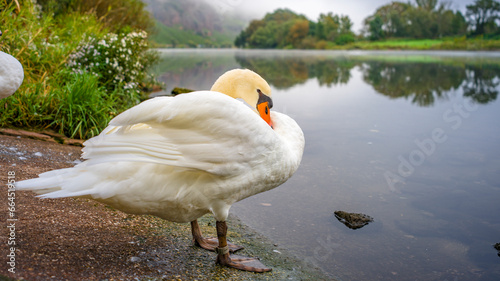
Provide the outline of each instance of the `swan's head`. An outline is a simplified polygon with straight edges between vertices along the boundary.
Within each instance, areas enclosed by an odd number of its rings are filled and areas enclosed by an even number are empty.
[[[268,83],[258,74],[248,69],[236,69],[228,71],[218,78],[212,87],[210,91],[216,91],[227,95],[237,99],[242,99],[249,105],[272,127],[272,122],[270,118],[270,108],[272,108],[271,89]]]

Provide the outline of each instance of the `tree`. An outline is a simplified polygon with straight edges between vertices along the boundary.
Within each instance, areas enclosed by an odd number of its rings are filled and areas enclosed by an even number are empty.
[[[276,36],[279,27],[277,23],[273,21],[271,21],[263,27],[256,30],[249,38],[248,42],[251,47],[264,48],[276,48],[279,43]]]
[[[467,31],[467,22],[465,18],[461,12],[459,11],[457,11],[453,19],[451,29],[452,27],[452,34],[455,35],[465,35]]]
[[[408,3],[397,2],[393,2],[377,9],[375,14],[365,19],[365,25],[369,26],[371,21],[376,17],[379,17],[382,22],[382,29],[386,37],[404,37],[408,36],[407,29],[409,21],[408,16],[408,10],[413,7]]]
[[[235,46],[240,47],[245,47],[249,39],[257,30],[265,25],[265,22],[262,20],[252,20],[249,25],[245,30],[242,30],[240,34],[236,37],[235,42]]]
[[[351,29],[353,25],[351,19],[347,16],[334,15],[333,13],[321,14],[317,22],[310,21],[303,15],[297,14],[287,9],[280,9],[268,14],[262,19],[252,21],[249,26],[238,35],[235,40],[235,45],[239,47],[274,48],[323,48],[327,46],[326,40],[342,45],[354,41],[355,37]]]
[[[430,12],[431,11],[433,11],[436,7],[438,1],[436,0],[416,0],[416,1],[418,7]]]
[[[455,14],[450,10],[446,10],[441,13],[437,19],[438,35],[439,37],[444,36],[449,36],[454,35],[453,30],[453,23],[455,19]]]
[[[466,16],[470,25],[473,26],[474,30],[472,33],[475,35],[480,35],[484,34],[494,28],[496,28],[496,22],[500,17],[499,15],[500,11],[500,3],[494,0],[477,0],[472,4],[466,6]]]
[[[411,23],[407,27],[407,36],[420,39],[427,38],[432,38],[436,37],[437,29],[437,24],[434,18],[435,18],[433,13],[421,8],[415,8],[409,9],[408,14],[408,18]]]
[[[339,35],[340,21],[339,16],[337,15],[332,15],[334,14],[330,12],[327,14],[320,14],[318,21],[318,24],[321,24],[322,28],[322,33],[319,38],[321,39],[325,39],[330,41],[334,41],[337,36]]]
[[[293,25],[291,27],[288,32],[287,38],[287,42],[291,44],[296,47],[300,41],[302,41],[307,35],[309,31],[309,21],[305,19],[298,19],[293,21]]]
[[[320,40],[327,40],[335,42],[337,44],[342,45],[354,41],[354,34],[351,29],[352,29],[353,24],[351,20],[348,16],[344,15],[339,16],[330,12],[331,13],[325,14],[320,14],[318,21],[317,28],[317,38]]]
[[[364,20],[365,29],[367,32],[367,37],[371,40],[378,40],[391,37],[404,38],[440,38],[444,36],[448,36],[465,35],[467,26],[463,16],[460,12],[454,12],[449,8],[450,4],[445,2],[438,5],[438,0],[416,0],[416,4],[397,2],[393,2],[378,8],[375,13]]]
[[[348,34],[352,33],[351,28],[352,30],[353,23],[349,17],[345,15],[341,15],[340,20],[340,33],[343,34]]]
[[[384,38],[384,33],[382,28],[383,26],[383,22],[380,16],[376,15],[373,19],[369,21],[369,27],[370,37],[369,37],[371,41],[379,40]]]

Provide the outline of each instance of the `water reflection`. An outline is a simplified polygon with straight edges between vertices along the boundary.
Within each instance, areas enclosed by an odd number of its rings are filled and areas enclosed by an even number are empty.
[[[286,53],[266,55],[232,50],[222,53],[174,50],[159,63],[154,71],[167,85],[167,90],[159,94],[169,94],[171,89],[175,87],[183,87],[198,90],[210,88],[212,83],[223,73],[228,69],[241,67],[251,69],[264,75],[267,81],[277,89],[285,90],[304,83],[310,79],[316,79],[320,86],[330,87],[347,84],[352,77],[352,69],[356,67],[362,72],[364,81],[373,87],[375,91],[392,99],[406,98],[416,105],[425,107],[433,105],[436,100],[449,98],[446,94],[460,90],[464,96],[480,104],[486,104],[497,99],[498,93],[498,86],[500,82],[500,63],[499,59],[487,60],[471,60],[466,57],[454,57],[438,60],[432,57],[419,55],[411,56],[406,55],[394,56],[389,59],[383,55],[376,56],[324,55],[314,53],[307,55],[294,55],[294,53]]]
[[[357,63],[350,60],[325,60],[320,57],[280,57],[276,58],[268,57],[250,57],[237,55],[236,60],[242,67],[254,70],[258,73],[265,73],[266,79],[271,85],[279,89],[288,89],[298,84],[302,84],[309,79],[316,78],[321,86],[329,86],[340,84],[346,84],[351,77],[351,69],[355,67]]]
[[[469,64],[454,60],[443,63],[415,62],[408,64],[407,59],[390,62],[376,60],[335,58],[327,59],[323,57],[280,57],[282,58],[236,56],[237,62],[243,67],[252,69],[259,73],[265,73],[267,81],[277,89],[287,89],[313,78],[317,79],[320,85],[329,87],[333,85],[347,84],[351,77],[351,70],[356,66],[360,68],[363,74],[363,80],[370,85],[379,93],[393,99],[402,98],[410,99],[414,104],[421,106],[432,106],[437,99],[447,98],[447,93],[453,90],[462,89],[465,97],[470,98],[478,103],[484,104],[496,100],[498,93],[500,64]]]
[[[466,68],[458,66],[448,65],[423,63],[411,64],[380,62],[373,61],[365,64],[363,74],[364,81],[373,86],[376,91],[391,98],[403,98],[411,99],[413,103],[422,106],[428,106],[433,105],[436,99],[445,98],[448,91],[458,89],[466,77]]]
[[[208,89],[220,74],[231,68],[246,67],[261,73],[274,88],[275,109],[291,116],[300,124],[306,135],[306,148],[301,166],[293,178],[277,189],[247,199],[234,205],[231,211],[252,227],[272,239],[281,247],[285,247],[331,274],[346,280],[497,280],[500,275],[497,253],[491,245],[497,242],[500,227],[498,199],[500,195],[500,126],[499,122],[500,103],[496,101],[500,85],[500,58],[492,52],[479,57],[474,53],[422,53],[411,54],[407,52],[374,54],[361,53],[229,50],[185,51],[167,51],[160,71],[169,87],[181,86],[196,89]],[[341,224],[334,216],[334,210],[369,214],[375,221],[354,231]],[[398,175],[403,158],[413,163],[411,174],[392,187],[385,177],[387,171]],[[431,143],[436,131],[444,132],[446,140]]]
[[[497,87],[500,83],[499,78],[499,66],[486,65],[484,66],[472,66],[466,69],[466,75],[465,82],[463,88],[464,92],[464,96],[472,98],[475,101],[481,104],[485,104],[490,102],[496,100],[498,94]]]

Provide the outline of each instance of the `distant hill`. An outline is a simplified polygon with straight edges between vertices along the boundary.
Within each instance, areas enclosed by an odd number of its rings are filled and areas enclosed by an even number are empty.
[[[203,1],[197,0],[143,0],[147,5],[147,10],[154,16],[156,25],[155,32],[152,36],[152,40],[160,46],[177,47],[195,47],[199,46],[210,47],[225,47],[232,46],[235,38],[248,23],[249,19],[230,11],[223,13],[218,12],[215,8]]]

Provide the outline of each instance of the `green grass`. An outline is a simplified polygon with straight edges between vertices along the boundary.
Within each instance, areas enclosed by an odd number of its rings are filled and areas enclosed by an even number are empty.
[[[87,73],[81,74],[77,74],[71,73],[65,88],[54,90],[54,97],[58,102],[57,111],[54,107],[54,117],[51,126],[57,128],[67,136],[71,138],[77,137],[83,139],[98,135],[102,129],[106,127],[110,120],[114,115],[112,104],[114,95],[108,95],[103,88],[98,86],[98,77]]]
[[[474,38],[466,39],[464,36],[459,38],[433,39],[390,39],[382,41],[360,41],[342,46],[329,44],[327,48],[330,49],[351,49],[374,50],[466,50],[470,51],[487,50],[500,50],[500,40],[485,40],[481,38]]]
[[[432,39],[414,40],[401,40],[395,39],[393,40],[382,41],[370,42],[368,41],[353,43],[354,46],[364,49],[431,49],[443,43],[443,40]]]
[[[40,84],[36,84],[22,94],[16,94],[0,101],[0,105],[3,109],[0,118],[0,123],[5,127],[18,127],[42,129],[52,129],[71,138],[86,139],[98,135],[102,129],[106,127],[110,120],[120,112],[126,109],[127,105],[118,106],[124,99],[122,91],[118,90],[108,93],[105,88],[98,85],[98,77],[88,73],[79,74],[71,73],[65,73],[65,84],[58,88],[51,89],[48,93],[44,93],[44,89]]]

